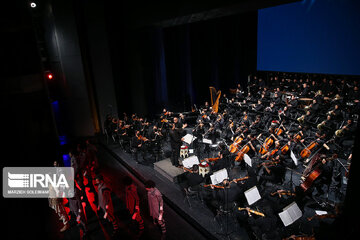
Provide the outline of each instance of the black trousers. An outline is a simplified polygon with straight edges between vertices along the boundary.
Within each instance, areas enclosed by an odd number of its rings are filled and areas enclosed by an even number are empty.
[[[171,157],[170,157],[172,165],[177,166],[179,166],[179,160],[178,162],[180,151],[181,145],[181,141],[180,143],[176,143],[172,142],[171,145]]]

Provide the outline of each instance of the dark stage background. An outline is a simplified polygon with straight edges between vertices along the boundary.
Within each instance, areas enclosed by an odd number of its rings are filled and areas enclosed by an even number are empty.
[[[190,111],[193,104],[199,105],[210,99],[209,86],[228,91],[230,87],[234,88],[237,83],[246,84],[248,74],[256,70],[257,11],[253,11],[238,15],[166,28],[156,27],[150,27],[126,32],[119,30],[119,23],[113,18],[108,19],[110,46],[115,79],[115,85],[118,95],[118,104],[120,112],[125,111],[129,113],[134,112],[142,115],[160,113],[163,107],[167,107],[173,111]]]

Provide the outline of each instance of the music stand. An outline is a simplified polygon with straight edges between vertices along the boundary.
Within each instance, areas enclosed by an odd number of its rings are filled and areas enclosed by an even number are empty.
[[[295,183],[294,185],[293,178],[293,172],[294,170],[290,168],[287,167],[286,169],[290,170],[290,178],[287,183],[286,181],[284,185],[286,186],[288,185],[290,190],[294,189]]]

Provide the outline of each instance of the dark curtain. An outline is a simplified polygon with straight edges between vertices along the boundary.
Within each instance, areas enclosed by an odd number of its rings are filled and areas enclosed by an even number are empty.
[[[254,11],[227,17],[164,28],[156,27],[137,29],[119,31],[116,22],[112,21],[109,30],[115,80],[118,90],[118,96],[120,112],[124,111],[131,112],[141,109],[142,115],[146,114],[150,115],[158,113],[165,107],[175,112],[182,111],[190,111],[194,103],[199,107],[210,100],[209,86],[213,86],[218,90],[226,93],[238,83],[246,85],[248,74],[256,71],[257,26],[257,11]],[[130,96],[135,93],[128,87],[143,86],[144,91],[136,91],[143,96],[137,99]]]

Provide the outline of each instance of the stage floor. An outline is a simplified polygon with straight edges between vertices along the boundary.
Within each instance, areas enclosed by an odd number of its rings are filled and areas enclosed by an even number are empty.
[[[111,142],[107,143],[106,139],[102,138],[100,140],[102,146],[122,165],[133,175],[143,183],[147,180],[151,179],[156,183],[157,187],[163,195],[166,203],[181,216],[208,239],[228,239],[227,233],[231,239],[254,239],[252,232],[244,226],[240,226],[239,222],[234,218],[230,217],[226,218],[214,218],[214,213],[203,203],[197,199],[190,199],[190,204],[186,199],[180,186],[176,181],[176,176],[184,171],[171,165],[169,158],[167,158],[169,149],[168,142],[163,147],[163,152],[162,157],[157,161],[149,159],[146,164],[137,164],[130,154],[123,151],[118,143]],[[295,223],[283,230],[292,232],[292,228],[298,228],[302,226],[305,232],[311,233],[311,228],[315,226],[318,222],[309,223],[307,219],[315,214],[315,210],[323,210],[322,205],[325,201],[322,199],[309,199],[304,209],[303,216]],[[298,162],[300,163],[293,169],[288,168],[285,175],[285,179],[283,183],[278,189],[290,189],[300,184],[301,174],[305,168],[302,162]],[[237,178],[246,175],[239,167],[236,167],[229,172],[230,178]],[[341,201],[337,195],[329,193],[325,202],[334,204]],[[207,153],[212,157],[215,152],[211,152]],[[227,229],[221,228],[222,224],[227,226]],[[271,186],[276,188],[277,186]]]

